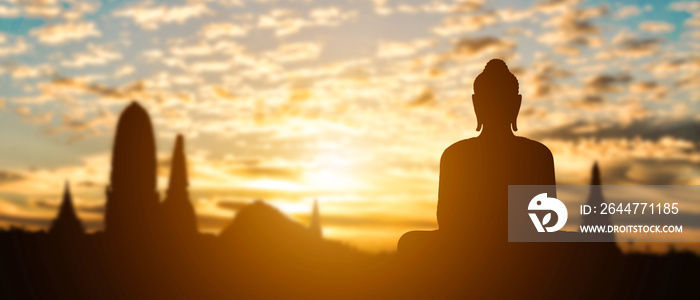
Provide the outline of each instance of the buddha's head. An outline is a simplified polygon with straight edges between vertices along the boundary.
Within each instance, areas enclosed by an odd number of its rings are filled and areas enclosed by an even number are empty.
[[[519,93],[519,84],[517,79],[509,70],[505,62],[499,59],[492,59],[486,65],[482,73],[478,75],[474,82],[474,93],[472,97],[475,112],[477,116],[477,131],[479,131],[484,127],[494,128],[503,127],[512,128],[513,131],[517,131],[517,118],[521,104],[522,97]]]

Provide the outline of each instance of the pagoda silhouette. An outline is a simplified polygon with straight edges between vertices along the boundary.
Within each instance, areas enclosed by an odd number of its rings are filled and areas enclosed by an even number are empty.
[[[591,175],[590,189],[588,198],[586,204],[592,207],[601,207],[601,203],[606,203],[602,192],[600,170],[597,162],[595,162],[592,168]],[[610,214],[588,214],[582,216],[582,226],[605,226],[612,225]],[[605,242],[615,242],[615,237],[613,232],[605,233],[590,233],[596,241]]]
[[[322,237],[322,229],[320,220],[320,216],[318,204],[318,200],[316,199],[315,198],[313,205],[309,229],[313,234],[319,237]]]
[[[165,228],[170,234],[172,238],[192,236],[197,233],[197,222],[194,208],[190,200],[188,189],[188,185],[187,164],[184,149],[184,139],[182,135],[178,135],[176,141],[171,160],[171,170],[168,189],[167,188],[166,197],[162,205],[163,220]]]
[[[186,160],[184,152],[184,140],[181,134],[177,136],[172,159],[170,180],[165,201],[161,203],[156,184],[156,146],[152,124],[149,116],[145,109],[136,102],[132,102],[123,112],[119,118],[114,141],[110,184],[106,189],[107,199],[105,217],[105,234],[111,238],[122,239],[142,238],[146,239],[161,235],[165,232],[168,237],[182,236],[187,237],[197,233],[197,224],[194,209],[189,199]]]
[[[82,224],[77,216],[73,205],[69,182],[66,180],[63,197],[57,216],[52,223],[48,233],[51,235],[63,238],[75,238],[84,235],[84,229]]]
[[[156,187],[156,149],[153,128],[148,114],[137,102],[132,102],[123,112],[118,121],[113,148],[110,183],[106,189],[105,234],[115,238],[131,239],[139,236],[146,237],[155,231],[159,222],[158,213],[159,196]]]

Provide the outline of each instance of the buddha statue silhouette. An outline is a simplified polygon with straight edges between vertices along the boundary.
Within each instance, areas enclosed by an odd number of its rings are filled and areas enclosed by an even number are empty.
[[[553,157],[549,149],[541,143],[513,134],[518,130],[517,119],[522,99],[517,78],[510,72],[504,61],[492,58],[487,64],[482,73],[476,77],[474,84],[473,105],[477,118],[476,130],[481,132],[478,137],[462,140],[448,147],[441,156],[437,216],[439,229],[435,231],[414,231],[403,234],[398,245],[399,253],[408,253],[427,247],[470,249],[471,254],[480,250],[492,252],[506,247],[508,230],[508,185],[547,185],[553,187],[546,191],[550,197],[556,197]],[[527,204],[525,201],[522,205],[522,217],[526,218]],[[530,222],[520,218],[518,222]]]

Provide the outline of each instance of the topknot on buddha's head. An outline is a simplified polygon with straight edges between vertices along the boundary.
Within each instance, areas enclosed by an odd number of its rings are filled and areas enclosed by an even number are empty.
[[[503,60],[497,59],[491,59],[486,65],[482,73],[475,78],[474,87],[474,93],[479,94],[503,93],[514,94],[519,94],[519,84],[517,78],[512,74]]]

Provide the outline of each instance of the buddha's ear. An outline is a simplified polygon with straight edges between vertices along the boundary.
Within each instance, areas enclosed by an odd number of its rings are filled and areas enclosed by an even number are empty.
[[[513,130],[514,131],[518,131],[517,124],[517,119],[521,105],[522,101],[522,95],[518,94],[518,96],[514,99],[513,108],[513,116],[511,122],[511,126]]]
[[[475,113],[477,122],[477,126],[476,131],[480,131],[482,129],[483,125],[483,124],[479,119],[479,109],[477,108],[478,104],[477,105],[478,101],[479,103],[478,96],[475,94],[472,95],[472,100]]]

